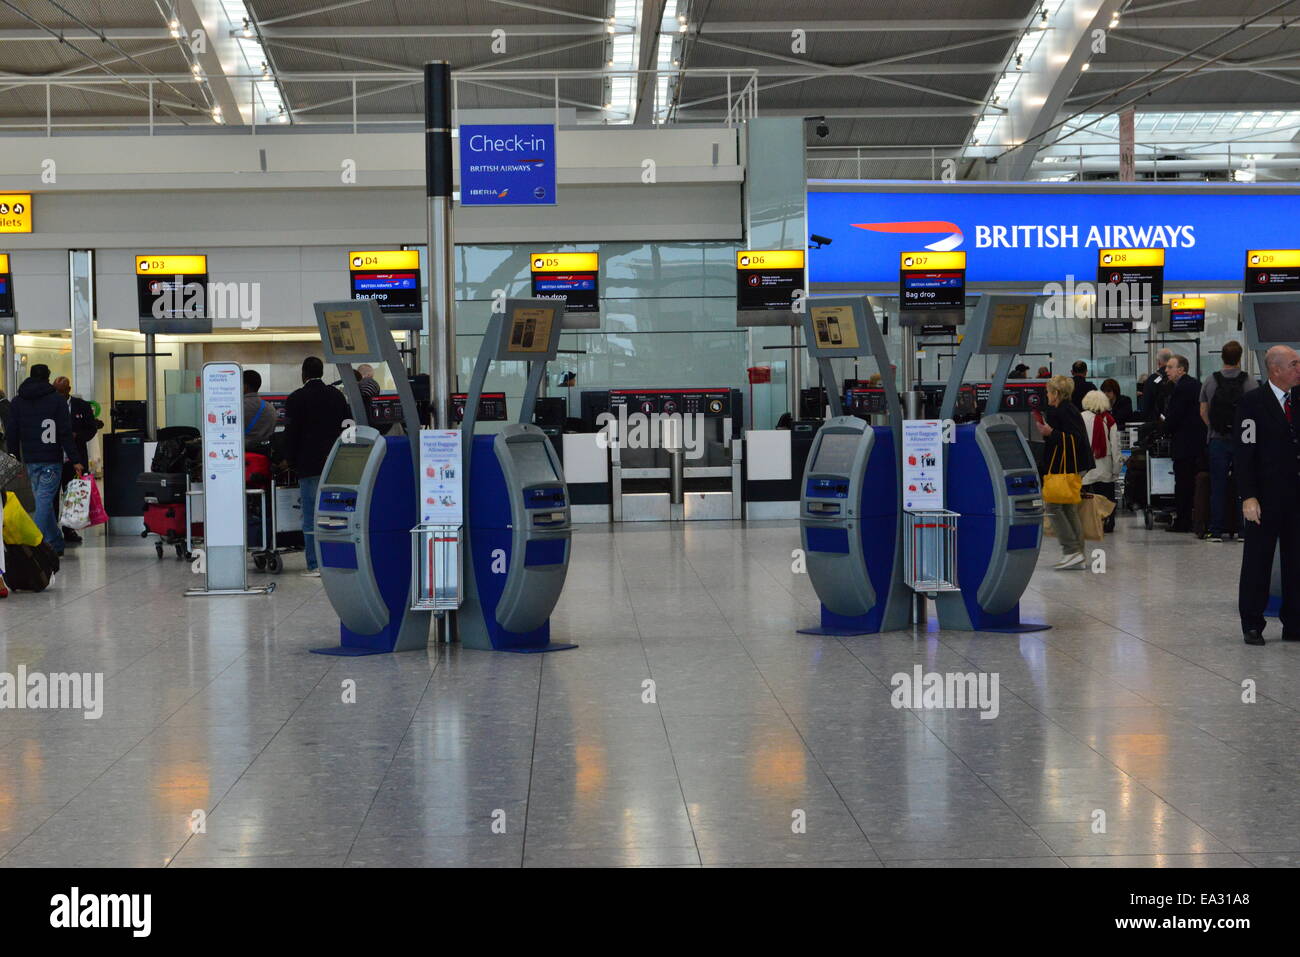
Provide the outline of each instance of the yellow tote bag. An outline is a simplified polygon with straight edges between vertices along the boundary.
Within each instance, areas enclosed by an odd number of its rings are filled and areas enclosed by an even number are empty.
[[[3,544],[8,545],[39,545],[43,540],[43,536],[33,520],[13,493],[0,493],[4,496],[3,519]]]
[[[1077,467],[1077,454],[1074,448],[1074,435],[1062,434],[1062,440],[1053,455],[1043,482],[1043,499],[1047,504],[1076,505],[1082,501],[1082,480],[1077,470],[1057,472],[1056,466],[1059,455],[1063,469],[1067,469],[1071,460]],[[1070,455],[1066,456],[1064,451],[1069,440]]]

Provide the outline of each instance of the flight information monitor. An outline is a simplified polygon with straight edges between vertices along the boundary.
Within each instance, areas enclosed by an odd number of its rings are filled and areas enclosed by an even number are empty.
[[[0,319],[11,319],[15,318],[12,278],[10,270],[8,254],[0,254]]]
[[[352,299],[359,300],[368,299],[376,302],[389,327],[393,329],[420,329],[422,325],[422,310],[421,275],[418,250],[387,250],[349,251],[348,256],[350,294]]]
[[[1133,331],[1133,321],[1151,316],[1153,311],[1159,308],[1163,299],[1163,273],[1165,262],[1165,248],[1156,247],[1144,249],[1115,248],[1098,250],[1097,294],[1095,315],[1104,333]]]
[[[1193,298],[1176,298],[1171,300],[1169,304],[1169,312],[1168,329],[1170,333],[1203,332],[1205,327],[1206,301],[1202,296]]]
[[[496,358],[500,361],[523,361],[554,360],[557,351],[564,305],[552,299],[535,299],[508,299],[503,319],[507,327]]]
[[[599,258],[596,252],[579,253],[537,253],[530,256],[532,296],[536,299],[556,299],[564,301],[565,313],[598,313],[600,309],[599,284]]]
[[[963,322],[966,298],[966,254],[961,251],[935,252],[921,251],[900,253],[900,277],[899,298],[900,320],[904,325],[926,325],[932,328],[954,326]]]
[[[803,250],[745,250],[736,253],[736,307],[738,314],[757,312],[785,313],[784,322],[794,321],[793,307],[797,292],[807,288],[805,277],[805,254]],[[742,316],[739,321],[748,322]]]
[[[212,325],[207,302],[209,281],[206,255],[188,254],[150,254],[135,256],[135,270],[140,331],[149,334],[165,333],[169,334],[204,333],[211,331]]]
[[[1247,250],[1244,285],[1243,291],[1247,293],[1300,292],[1300,250]]]

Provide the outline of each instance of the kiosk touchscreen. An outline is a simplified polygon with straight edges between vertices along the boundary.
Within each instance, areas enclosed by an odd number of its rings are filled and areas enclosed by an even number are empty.
[[[427,643],[431,612],[412,609],[413,583],[410,530],[419,523],[417,474],[418,460],[409,435],[387,436],[368,426],[358,425],[344,430],[328,457],[318,487],[314,532],[322,583],[340,621],[340,646],[315,650],[319,653],[352,656],[424,648]],[[314,305],[326,361],[336,363],[354,422],[366,422],[366,405],[352,370],[354,365],[388,363],[406,422],[418,422],[413,394],[392,335],[373,300],[321,302]]]
[[[902,574],[899,497],[899,449],[901,445],[901,408],[883,338],[865,297],[811,300],[804,321],[808,348],[819,364],[832,412],[813,440],[804,473],[800,512],[802,540],[810,579],[821,603],[820,627],[801,630],[802,634],[841,635],[869,634],[906,627],[910,614],[909,596]],[[831,359],[873,356],[878,363],[888,424],[873,426],[860,417],[845,412]]]
[[[956,546],[958,591],[939,593],[934,600],[942,629],[1011,632],[1042,630],[1049,626],[1021,623],[1018,603],[1034,571],[1041,542],[1044,509],[1038,470],[1028,444],[1011,415],[986,413],[977,424],[956,425],[946,455],[947,508],[959,514]],[[1026,349],[1036,300],[1033,296],[983,295],[953,365],[940,417],[952,419],[958,386],[973,354],[998,356],[987,407],[999,409],[1013,360]]]
[[[519,652],[554,651],[575,646],[550,642],[549,616],[559,598],[567,573],[571,533],[568,491],[559,458],[542,429],[532,423],[547,362],[556,358],[564,304],[554,299],[508,299],[504,315],[493,314],[484,337],[465,404],[461,426],[469,456],[464,481],[467,497],[467,554],[464,602],[459,616],[460,640],[466,647]],[[528,378],[517,421],[493,435],[474,435],[486,378],[492,362],[528,362]]]

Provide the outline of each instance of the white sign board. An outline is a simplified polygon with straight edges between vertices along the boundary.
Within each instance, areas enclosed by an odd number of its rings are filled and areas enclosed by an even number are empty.
[[[202,397],[203,475],[205,510],[204,534],[206,548],[233,546],[244,549],[246,535],[242,411],[242,370],[236,362],[214,362],[203,365],[201,382]]]
[[[902,424],[903,437],[902,450],[903,509],[907,511],[941,510],[945,507],[943,441],[943,421],[937,420],[904,420]]]
[[[460,526],[464,524],[462,481],[462,433],[458,430],[438,430],[422,429],[419,434],[420,478],[420,523],[424,525],[445,526]]]

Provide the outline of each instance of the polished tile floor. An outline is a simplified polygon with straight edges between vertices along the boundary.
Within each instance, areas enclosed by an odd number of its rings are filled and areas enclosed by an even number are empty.
[[[554,633],[581,645],[561,654],[512,656],[434,647],[429,652],[346,660],[309,654],[307,648],[336,643],[336,623],[318,580],[298,577],[299,555],[269,597],[185,599],[189,567],[139,541],[94,539],[74,555],[50,592],[0,602],[0,670],[104,672],[106,704],[97,722],[68,711],[0,711],[0,866],[770,865],[907,866],[1251,866],[1300,864],[1300,645],[1243,646],[1233,612],[1239,547],[1144,530],[1129,518],[1107,542],[1107,573],[1052,572],[1057,547],[1049,541],[1024,603],[1027,617],[1054,622],[1055,629],[1021,637],[936,631],[834,640],[794,634],[817,617],[811,585],[790,567],[799,532],[793,523],[583,527],[576,534],[567,588],[553,619]],[[926,671],[998,673],[1001,713],[991,721],[970,710],[898,710],[891,705],[891,677],[920,663]],[[1242,702],[1248,678],[1256,700]]]

